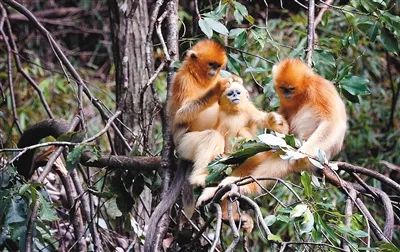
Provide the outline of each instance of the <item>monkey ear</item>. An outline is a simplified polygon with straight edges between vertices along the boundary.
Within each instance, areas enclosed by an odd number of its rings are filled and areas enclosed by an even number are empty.
[[[188,50],[186,54],[186,55],[188,58],[197,59],[198,57],[197,53],[193,50]]]
[[[272,75],[273,79],[275,75],[276,76],[278,68],[278,66],[277,65],[273,65],[272,71]]]

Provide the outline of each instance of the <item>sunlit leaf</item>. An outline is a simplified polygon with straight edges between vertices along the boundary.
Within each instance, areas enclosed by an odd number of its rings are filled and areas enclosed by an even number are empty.
[[[311,163],[312,165],[318,168],[323,169],[324,167],[320,162],[312,158],[308,157],[308,159]]]
[[[211,38],[213,34],[213,31],[209,25],[204,19],[200,19],[198,23],[201,30],[208,38]]]
[[[204,20],[212,30],[223,35],[228,35],[229,33],[228,29],[225,26],[225,25],[218,21],[210,18],[204,18]],[[211,35],[212,37],[212,34]]]
[[[313,229],[314,223],[314,217],[310,210],[308,209],[304,212],[302,224],[300,228],[300,234],[307,233],[308,233]]]
[[[280,236],[273,234],[269,234],[267,238],[268,240],[273,241],[282,242],[282,240]]]
[[[270,146],[288,147],[286,146],[288,146],[286,142],[283,138],[278,137],[272,134],[267,134],[269,133],[265,134],[258,135],[258,139],[262,142]]]
[[[277,218],[275,215],[269,215],[265,217],[264,220],[267,226],[271,226],[272,225],[276,222]]]
[[[242,28],[233,28],[235,29],[231,29],[229,32],[229,37],[232,37],[233,38],[237,36],[246,30]]]
[[[306,212],[304,211],[308,210],[308,206],[305,204],[300,204],[296,205],[293,209],[290,214],[290,219],[293,219],[301,216]]]

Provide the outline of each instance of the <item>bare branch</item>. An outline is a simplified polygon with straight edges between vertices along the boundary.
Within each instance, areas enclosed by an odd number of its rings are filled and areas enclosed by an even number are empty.
[[[214,240],[212,245],[209,251],[212,252],[215,250],[217,245],[220,240],[220,237],[222,225],[222,210],[220,205],[216,203],[215,203],[212,205],[216,212],[217,218],[217,222],[215,230]]]
[[[311,68],[312,64],[312,56],[314,48],[314,40],[315,30],[314,26],[315,12],[315,5],[314,0],[309,0],[308,3],[308,19],[307,38],[307,46],[306,61],[309,67],[310,66]]]

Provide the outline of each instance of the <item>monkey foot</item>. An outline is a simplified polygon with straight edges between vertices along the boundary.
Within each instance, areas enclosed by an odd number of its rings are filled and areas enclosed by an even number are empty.
[[[218,189],[218,187],[208,187],[206,188],[205,188],[200,196],[197,201],[196,206],[196,207],[200,207],[200,206],[204,205],[204,203],[210,200],[215,194],[215,193]]]
[[[192,174],[189,179],[190,184],[196,186],[205,187],[206,180],[207,174],[200,174],[198,175]]]
[[[251,216],[245,213],[243,213],[241,217],[242,225],[242,227],[241,227],[244,231],[246,233],[251,233],[254,227],[254,222]]]

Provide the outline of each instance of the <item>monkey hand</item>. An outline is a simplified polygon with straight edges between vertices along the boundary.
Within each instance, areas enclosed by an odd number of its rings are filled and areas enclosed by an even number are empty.
[[[241,227],[244,231],[245,233],[250,234],[252,231],[254,227],[254,222],[252,218],[249,214],[245,213],[242,213],[241,218],[240,218],[242,223],[242,227]]]
[[[219,98],[223,93],[231,84],[232,82],[230,81],[231,77],[227,78],[221,78],[216,84],[213,89],[213,93]]]
[[[235,83],[240,83],[238,84],[243,85],[243,79],[240,77],[236,75],[234,75],[232,74],[228,79],[228,81],[230,84]]]
[[[268,112],[265,119],[267,127],[268,128],[282,134],[288,134],[289,132],[289,126],[286,120],[281,114],[274,112]]]
[[[216,192],[219,188],[220,187],[208,187],[204,189],[202,193],[198,199],[196,203],[196,207],[198,208],[202,206],[207,202],[214,196]]]
[[[243,80],[239,76],[233,75],[229,76],[231,77],[224,78],[220,78],[214,88],[214,93],[219,97],[221,96],[226,89],[230,87],[232,83],[238,83],[243,84]]]
[[[219,183],[218,187],[209,187],[205,188],[200,196],[197,201],[196,206],[197,207],[199,207],[203,205],[213,197],[218,190],[226,186],[227,185],[232,184],[241,178],[233,176],[228,176]],[[220,199],[223,200],[228,196],[229,192],[228,192]]]

